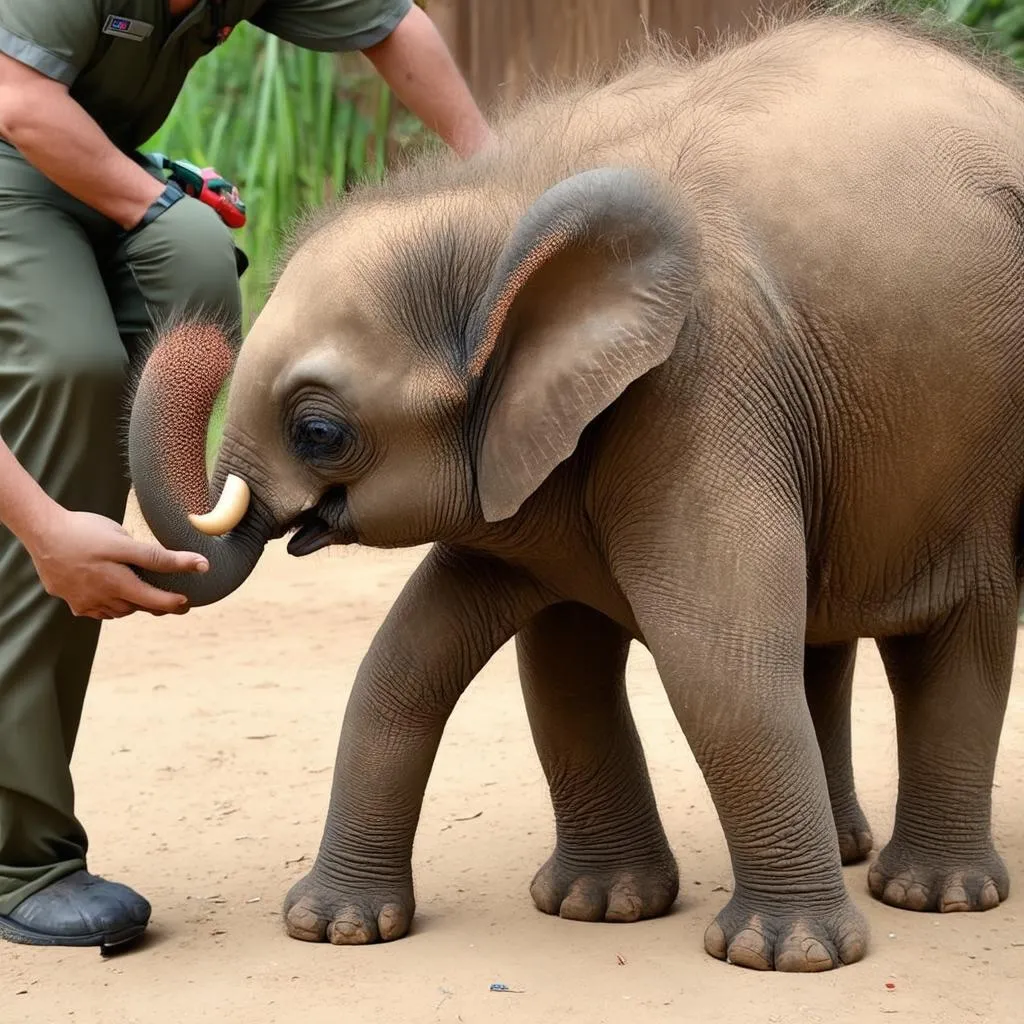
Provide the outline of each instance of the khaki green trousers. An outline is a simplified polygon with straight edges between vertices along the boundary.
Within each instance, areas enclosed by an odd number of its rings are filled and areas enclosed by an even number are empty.
[[[6,144],[0,142],[0,434],[19,460],[50,496],[69,509],[88,511],[122,521],[129,485],[119,432],[125,415],[124,388],[129,354],[163,318],[198,310],[238,318],[240,311],[238,274],[231,234],[211,209],[190,197],[180,201],[135,236],[121,243],[117,226],[58,189]],[[63,601],[45,594],[26,549],[0,525],[0,914],[7,914],[25,898],[60,877],[86,865],[87,834],[76,816],[70,765],[100,630],[99,621],[74,617]]]

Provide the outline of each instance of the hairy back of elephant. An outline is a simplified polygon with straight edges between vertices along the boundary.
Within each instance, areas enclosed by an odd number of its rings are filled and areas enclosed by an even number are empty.
[[[725,46],[696,61],[658,52],[593,90],[586,84],[549,95],[519,111],[505,127],[506,140],[493,158],[460,172],[520,195],[522,206],[551,183],[586,167],[625,164],[655,169],[686,194],[697,210],[702,237],[701,285],[694,300],[701,317],[703,373],[737,387],[770,365],[780,401],[796,419],[811,541],[823,569],[811,592],[855,593],[865,600],[892,600],[892,577],[927,578],[926,568],[962,542],[965,504],[1015,511],[1021,480],[1024,431],[1024,104],[1013,72],[988,69],[977,55],[884,20],[823,17],[772,25],[747,42]],[[835,555],[852,544],[875,554],[862,579],[850,579],[852,563]],[[884,538],[864,533],[885,522]],[[992,529],[1011,528],[1004,516]]]
[[[1017,488],[1024,441],[1024,344],[1024,104],[1012,73],[990,71],[971,51],[936,42],[883,18],[826,16],[771,23],[752,36],[693,59],[654,49],[603,81],[581,81],[539,93],[498,121],[499,144],[467,163],[446,155],[419,161],[380,187],[368,187],[346,198],[342,219],[377,224],[384,207],[412,211],[415,237],[433,253],[428,264],[465,268],[460,288],[475,291],[517,220],[544,189],[586,168],[614,165],[653,169],[692,206],[700,236],[699,278],[692,302],[701,337],[699,371],[721,387],[744,388],[755,373],[767,372],[800,440],[802,485],[819,499],[809,511],[812,535],[837,546],[880,517],[892,523],[880,561],[902,561],[926,525],[938,536],[956,531],[964,495],[1004,493]],[[693,358],[679,346],[663,373]]]

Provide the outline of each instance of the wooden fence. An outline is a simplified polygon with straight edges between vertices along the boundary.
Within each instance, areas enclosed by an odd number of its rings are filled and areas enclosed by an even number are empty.
[[[537,74],[562,76],[592,64],[616,59],[624,43],[641,41],[646,33],[664,32],[678,40],[694,44],[702,34],[712,39],[722,28],[741,27],[762,7],[772,5],[754,0],[421,0],[424,7],[439,28],[479,103],[486,107],[500,97],[517,98],[531,77]]]

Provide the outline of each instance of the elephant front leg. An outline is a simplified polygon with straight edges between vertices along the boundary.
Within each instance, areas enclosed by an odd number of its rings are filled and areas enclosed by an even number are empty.
[[[550,789],[556,822],[556,849],[532,880],[531,895],[539,910],[575,920],[627,922],[664,914],[678,893],[678,871],[661,824],[642,749],[628,703],[624,678],[630,635],[600,613],[579,604],[559,604],[538,613],[516,636],[522,686],[534,740]]]
[[[813,727],[800,693],[798,667],[792,663],[785,679],[775,666],[769,672],[750,666],[733,674],[706,677],[704,698],[689,702],[677,695],[673,703],[711,791],[729,846],[735,883],[732,897],[705,933],[705,950],[713,956],[747,968],[802,972],[827,970],[862,959],[868,938],[867,924],[845,890],[833,817]],[[732,693],[735,707],[712,709],[706,690]]]
[[[892,638],[879,644],[894,696],[898,745],[899,783],[894,829],[890,840],[868,872],[870,893],[886,904],[915,911],[984,911],[995,907],[1009,895],[1008,868],[995,849],[991,831],[992,786],[1002,724],[1011,682],[1017,623],[1016,597],[1009,573],[1002,601],[994,595],[968,602],[924,636]]]
[[[734,877],[733,896],[705,932],[705,950],[714,957],[751,968],[818,972],[854,962],[865,956],[868,926],[846,891],[823,763],[804,692],[805,562],[800,517],[757,508],[740,523],[735,518],[745,496],[738,496],[724,521],[688,513],[687,543],[653,534],[662,552],[681,552],[677,559],[651,557],[642,573],[626,567],[619,576],[654,657],[673,708],[710,790],[729,847]]]
[[[851,713],[852,687],[857,647],[856,642],[833,645],[806,647],[804,673],[806,696],[822,756],[832,810],[843,865],[866,860],[874,844],[869,824],[859,804],[854,783],[851,742]]]
[[[338,944],[363,944],[402,938],[410,927],[415,907],[411,865],[411,853],[422,797],[449,708],[444,703],[434,704],[431,714],[410,713],[393,692],[387,674],[370,668],[358,677],[344,717],[329,810],[317,859],[309,873],[291,887],[284,904],[287,934],[297,939]]]
[[[359,670],[345,714],[338,750],[329,809],[318,854],[311,871],[290,889],[284,907],[286,929],[293,938],[342,944],[360,944],[398,939],[407,933],[415,910],[411,857],[424,791],[445,724],[463,691],[489,658],[542,605],[530,585],[491,561],[460,556],[435,547],[409,580],[376,636]]]

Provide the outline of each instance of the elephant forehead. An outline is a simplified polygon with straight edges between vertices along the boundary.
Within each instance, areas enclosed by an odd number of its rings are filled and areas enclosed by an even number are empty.
[[[411,208],[406,204],[382,201],[366,202],[329,222],[297,248],[281,276],[281,284],[298,278],[326,289],[325,299],[342,298],[348,293],[380,279],[391,267],[390,254],[417,234],[422,220],[422,211]]]
[[[309,332],[323,336],[347,324],[363,333],[371,325],[379,322],[382,315],[381,292],[401,285],[393,280],[391,253],[398,241],[396,235],[402,226],[387,224],[386,207],[377,219],[367,214],[350,217],[319,232],[300,247],[288,261],[265,307],[265,321],[280,330],[290,327],[293,332]]]
[[[329,301],[323,294],[277,293],[263,308],[246,339],[235,374],[238,393],[248,389],[262,396],[281,400],[300,386],[320,386],[344,395],[358,394],[365,399],[380,391],[396,393],[402,389],[417,359],[409,344],[382,318],[373,315],[368,299],[350,284],[351,298]]]
[[[322,378],[325,385],[336,379],[354,377],[369,381],[402,376],[412,370],[416,355],[406,338],[383,318],[374,314],[368,303],[356,294],[351,301],[328,304],[313,297],[309,302],[281,301],[265,306],[245,342],[244,353],[251,367],[257,367],[264,383],[279,382],[285,377],[293,378],[298,367],[305,367],[309,378]]]

